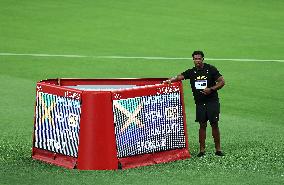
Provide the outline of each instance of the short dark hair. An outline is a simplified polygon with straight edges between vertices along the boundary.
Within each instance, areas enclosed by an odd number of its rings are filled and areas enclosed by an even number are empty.
[[[204,59],[204,53],[201,51],[195,51],[192,53],[192,57],[194,57],[194,55],[201,55]]]

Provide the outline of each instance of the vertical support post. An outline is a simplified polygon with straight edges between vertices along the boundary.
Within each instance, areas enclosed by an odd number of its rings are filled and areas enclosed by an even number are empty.
[[[111,92],[98,92],[88,91],[82,93],[82,110],[80,127],[78,159],[77,164],[77,168],[83,170],[105,170],[118,169],[118,162],[116,146],[115,138],[115,134],[113,118],[112,103]]]

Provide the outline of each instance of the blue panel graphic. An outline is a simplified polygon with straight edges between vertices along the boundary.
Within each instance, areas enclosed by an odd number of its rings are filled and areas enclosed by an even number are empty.
[[[147,96],[132,98],[118,100],[114,100],[113,105],[115,128],[116,140],[118,152],[118,157],[123,157],[154,152],[168,150],[185,147],[185,138],[183,122],[182,108],[179,91],[174,93],[164,94],[152,96]]]
[[[38,92],[37,97],[36,106],[35,141],[35,147],[70,156],[77,157],[78,153],[79,136],[80,124],[80,116],[81,112],[80,101],[41,92]]]

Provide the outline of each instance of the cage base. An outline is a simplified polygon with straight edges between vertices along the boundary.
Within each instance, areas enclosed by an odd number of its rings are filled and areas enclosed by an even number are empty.
[[[190,158],[190,154],[188,150],[185,148],[181,149],[177,149],[168,151],[164,151],[155,153],[139,155],[130,157],[122,158],[119,159],[121,169],[126,169],[138,167],[143,166],[154,165],[154,164],[170,162],[174,161],[179,160]]]
[[[77,158],[56,153],[55,153],[45,150],[33,147],[33,153],[32,157],[33,159],[43,161],[48,163],[51,164],[63,167],[70,169],[72,169],[76,168]]]

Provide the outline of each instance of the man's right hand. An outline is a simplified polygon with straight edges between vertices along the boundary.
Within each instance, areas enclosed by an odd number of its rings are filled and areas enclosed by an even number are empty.
[[[163,81],[163,84],[166,84],[170,85],[171,84],[171,80],[169,79],[165,81]]]

